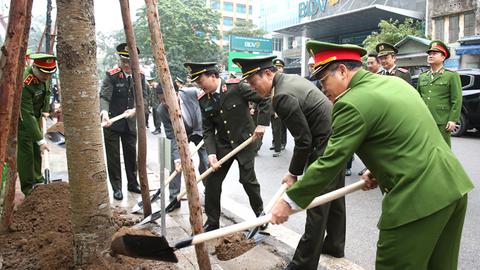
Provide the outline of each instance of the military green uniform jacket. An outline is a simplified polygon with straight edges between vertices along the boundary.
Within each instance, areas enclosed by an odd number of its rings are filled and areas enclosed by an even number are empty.
[[[276,73],[273,82],[273,90],[272,105],[274,110],[283,121],[294,138],[295,144],[293,155],[290,163],[289,172],[295,175],[299,175],[303,174],[310,153],[318,148],[319,151],[323,150],[331,131],[331,114],[332,104],[322,92],[311,82],[299,76],[279,73]]]
[[[118,67],[107,72],[102,84],[100,95],[100,105],[101,111],[107,111],[110,119],[123,113],[126,110],[135,108],[135,103],[134,82],[133,78],[127,79],[126,74]],[[119,132],[127,132],[136,133],[136,117],[131,117],[131,118],[119,120],[113,123],[110,129]],[[144,103],[145,114],[148,109],[148,93],[145,76],[141,73],[142,88]]]
[[[417,88],[424,101],[431,113],[437,125],[444,125],[449,121],[457,122],[460,116],[462,104],[462,94],[460,76],[455,72],[443,68],[433,75],[431,70],[425,72],[419,75]]]
[[[411,79],[411,75],[409,71],[408,70],[403,68],[398,68],[396,65],[390,73],[386,70],[382,70],[378,73],[381,75],[385,75],[394,76],[401,78],[410,84],[412,83]]]
[[[208,155],[215,154],[221,158],[242,143],[252,135],[255,128],[255,125],[249,111],[248,101],[257,103],[259,112],[256,124],[268,126],[270,117],[270,108],[268,100],[263,98],[253,91],[248,84],[243,83],[239,83],[239,80],[231,79],[225,82],[222,78],[219,93],[215,92],[210,94],[200,93],[198,98],[202,114],[202,118],[204,133],[204,140]],[[255,154],[255,145],[251,144],[237,155],[238,160],[241,164],[245,164],[253,159]]]
[[[42,112],[49,112],[50,94],[50,79],[46,82],[41,82],[33,75],[31,66],[25,70],[25,77],[23,85],[22,94],[21,109],[19,125],[19,135],[30,140],[37,142],[43,139],[43,134],[39,126],[39,121]]]
[[[382,205],[382,214],[378,225],[380,229],[394,228],[427,216],[445,207],[460,198],[472,189],[473,185],[463,168],[438,131],[437,126],[427,108],[413,87],[399,79],[376,75],[364,70],[359,70],[353,77],[346,92],[337,98],[333,108],[333,131],[324,154],[308,168],[303,178],[291,187],[287,192],[288,196],[302,208],[306,207],[335,177],[344,167],[346,162],[355,152],[376,177],[381,191],[385,193]]]

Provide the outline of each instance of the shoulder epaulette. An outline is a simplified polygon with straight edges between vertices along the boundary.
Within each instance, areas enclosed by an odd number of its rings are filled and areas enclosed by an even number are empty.
[[[29,85],[32,81],[34,77],[32,74],[29,74],[24,80],[24,85]]]
[[[239,78],[230,78],[226,80],[225,83],[229,84],[233,84],[240,83],[241,79]]]
[[[396,69],[403,73],[408,73],[409,71],[407,69],[401,68]]]
[[[198,92],[200,93],[197,94],[197,99],[200,100],[205,94],[206,93],[202,90]]]
[[[121,68],[119,67],[112,69],[107,72],[109,75],[113,75],[117,73],[121,72]]]

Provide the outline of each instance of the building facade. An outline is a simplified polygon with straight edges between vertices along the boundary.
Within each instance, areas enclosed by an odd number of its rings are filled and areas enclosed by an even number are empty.
[[[291,63],[300,65],[298,74],[306,75],[306,63],[309,55],[304,51],[306,40],[313,39],[329,42],[340,43],[361,44],[365,38],[373,32],[378,30],[378,25],[381,20],[388,20],[390,19],[402,21],[409,17],[418,20],[424,20],[426,8],[426,0],[389,0],[391,1],[379,0],[304,0],[297,2],[296,10],[290,10],[297,14],[299,19],[298,23],[285,27],[274,30],[275,32],[289,37],[294,46],[290,49],[283,48],[282,52],[282,56],[285,54],[292,59]]]
[[[478,0],[428,0],[427,23],[428,34],[434,39],[441,39],[451,47],[452,57],[446,62],[446,66],[453,69],[460,68],[480,68],[480,8]]]
[[[253,0],[206,0],[206,5],[217,11],[221,14],[221,18],[219,24],[219,28],[220,36],[216,39],[218,44],[223,47],[228,45],[229,41],[228,36],[224,33],[232,29],[236,21],[243,20],[249,20],[253,21],[256,16],[256,8],[255,4]]]

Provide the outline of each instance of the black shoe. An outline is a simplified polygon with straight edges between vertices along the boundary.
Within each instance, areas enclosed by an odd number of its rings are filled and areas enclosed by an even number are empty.
[[[114,199],[118,200],[122,200],[123,199],[123,195],[121,190],[116,190],[113,195]]]
[[[278,157],[282,154],[281,153],[280,151],[277,152],[276,150],[272,156],[274,157]]]
[[[156,135],[162,133],[158,130],[154,130],[152,133],[152,134]]]
[[[181,207],[181,202],[179,201],[173,205],[171,209],[171,211],[178,209]]]
[[[274,150],[275,148],[276,147],[272,146],[268,149],[270,150]]]
[[[128,191],[139,194],[141,194],[141,190],[139,186],[137,185],[131,185],[133,186],[128,186]]]
[[[351,173],[351,169],[346,169],[346,171],[345,175],[347,176],[351,176],[352,172]]]
[[[365,168],[361,170],[358,174],[360,176],[364,174],[367,169],[368,168]]]
[[[204,232],[208,232],[214,230],[219,229],[219,224],[211,224],[205,223],[205,225],[203,227]]]

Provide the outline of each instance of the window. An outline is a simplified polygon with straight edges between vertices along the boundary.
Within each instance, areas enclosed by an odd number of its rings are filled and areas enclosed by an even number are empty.
[[[287,43],[288,49],[293,49],[293,43],[295,39],[294,37],[288,37],[288,41]]]
[[[443,40],[444,38],[444,19],[442,18],[436,18],[434,19],[435,31],[435,39]]]
[[[217,0],[213,0],[211,3],[211,8],[215,10],[220,10],[220,2]]]
[[[459,15],[449,16],[449,43],[452,43],[457,41],[458,40],[459,32]]]
[[[283,38],[273,38],[273,50],[276,51],[282,51],[283,49]]]
[[[246,13],[246,5],[244,4],[237,4],[236,7],[236,12],[239,13]]]
[[[252,6],[249,6],[249,14],[252,15]]]
[[[231,17],[224,17],[223,20],[223,25],[226,26],[233,26],[233,18]]]
[[[231,12],[233,12],[233,3],[229,2],[224,2],[224,11]]]
[[[475,29],[475,15],[473,11],[469,11],[471,12],[466,12],[464,15],[464,36],[470,36],[474,35]]]
[[[464,75],[460,75],[461,83],[462,88],[463,88],[470,85],[472,80],[472,77],[474,76]]]

